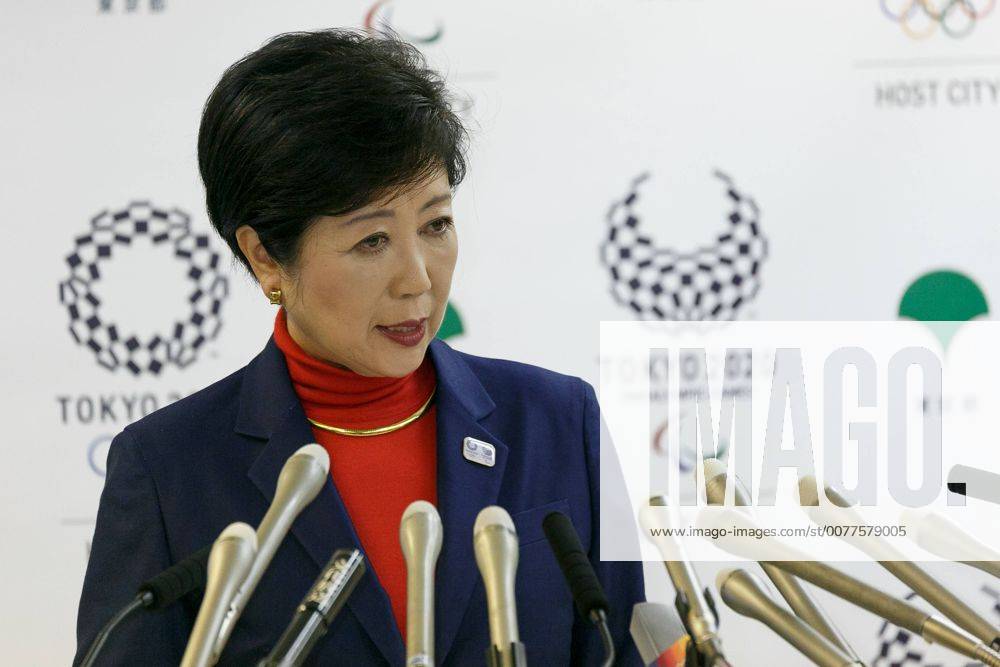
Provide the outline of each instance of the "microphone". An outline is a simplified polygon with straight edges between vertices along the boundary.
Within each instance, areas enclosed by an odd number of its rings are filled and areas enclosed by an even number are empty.
[[[212,664],[212,648],[228,602],[251,567],[257,548],[256,535],[250,525],[237,521],[224,529],[212,546],[207,565],[207,579],[205,593],[181,663],[179,667],[206,667]]]
[[[773,561],[776,566],[819,587],[900,627],[920,636],[929,643],[937,643],[960,654],[980,661],[989,667],[1000,667],[1000,655],[965,632],[954,628],[918,608],[885,593],[823,563],[797,560],[793,561]]]
[[[975,498],[996,504],[1000,504],[1000,476],[996,473],[970,466],[956,464],[948,471],[946,486],[950,492],[968,497]]]
[[[184,560],[179,562],[152,578],[143,583],[138,590],[139,595],[149,594],[149,603],[144,605],[148,610],[160,610],[172,604],[190,592],[201,589],[205,586],[207,561],[212,547],[207,545]]]
[[[519,640],[514,585],[519,553],[518,538],[512,521],[508,513],[500,506],[488,506],[479,512],[475,521],[473,538],[475,558],[485,586],[491,642],[486,651],[488,667],[523,667],[527,664],[524,646]]]
[[[909,587],[918,595],[958,625],[996,650],[1000,650],[1000,632],[988,621],[959,599],[919,566],[906,560],[903,555],[883,539],[872,535],[852,540],[848,538],[844,540],[857,546],[878,561],[881,566]],[[849,502],[828,486],[824,489],[827,497],[834,505],[821,505],[819,501],[817,480],[812,476],[806,476],[799,480],[799,499],[810,518],[819,525],[826,523],[837,525],[849,524],[862,526],[867,525],[863,518],[851,507]]]
[[[548,514],[543,521],[543,530],[568,584],[580,615],[597,626],[601,636],[605,651],[604,667],[608,667],[613,664],[615,656],[614,645],[607,622],[607,616],[609,605],[607,598],[569,517],[557,510]]]
[[[281,543],[295,520],[302,511],[318,494],[327,480],[329,469],[329,457],[325,449],[317,444],[309,444],[302,447],[289,457],[279,474],[274,498],[256,531],[258,549],[257,554],[247,575],[229,601],[229,606],[213,646],[213,663],[217,662],[242,612]]]
[[[787,572],[813,584],[844,600],[919,636],[929,643],[935,643],[960,654],[980,661],[989,667],[1000,667],[1000,655],[964,631],[957,629],[919,609],[824,563],[810,560],[805,554],[771,537],[765,537],[755,543],[748,556],[745,542],[730,543],[719,539],[713,543],[740,557],[767,561]],[[737,525],[743,528],[761,530],[760,526],[745,514],[730,513],[720,525]]]
[[[407,567],[406,663],[407,667],[434,667],[434,577],[436,562],[441,550],[443,535],[442,523],[434,505],[424,500],[418,500],[411,503],[404,512],[400,524],[400,544]]]
[[[258,667],[298,667],[302,665],[318,641],[323,637],[365,572],[364,558],[359,550],[338,548],[296,610],[292,620],[268,656],[258,663]]]
[[[676,591],[675,606],[686,629],[693,639],[700,662],[708,667],[728,667],[722,648],[722,643],[718,633],[718,615],[710,589],[702,587],[696,572],[687,557],[680,543],[667,537],[661,537],[653,540],[660,551],[669,577]],[[640,518],[647,537],[654,534],[655,515],[649,511],[641,513]],[[667,507],[667,500],[662,496],[655,496],[650,499],[650,506]],[[656,531],[661,535],[665,535],[665,531]]]
[[[204,587],[206,576],[206,565],[211,547],[205,547],[184,560],[177,563],[140,585],[135,598],[112,617],[95,638],[82,661],[79,667],[92,667],[109,636],[123,621],[141,609],[154,610],[163,609],[190,592]]]
[[[950,560],[957,555],[961,562],[1000,578],[1000,554],[967,533],[942,515],[928,511],[922,512],[908,508],[901,513],[901,522],[916,531],[909,536],[922,548],[942,558]]]
[[[744,570],[730,569],[718,572],[716,585],[724,602],[736,612],[762,622],[820,667],[844,667],[850,665],[864,665],[859,661],[851,658],[810,626],[774,602],[762,587],[759,579]]]
[[[676,610],[668,605],[649,602],[641,602],[634,605],[630,624],[630,633],[637,648],[643,663],[649,667],[684,667],[688,664],[689,654],[693,657],[694,652],[691,648],[692,640],[681,622]]]
[[[836,646],[843,650],[852,660],[860,662],[860,659],[821,608],[795,578],[774,565],[765,561],[759,563],[762,569],[772,582],[795,614]],[[717,459],[708,458],[703,463],[707,500],[712,505],[725,505],[727,485],[731,479],[734,487],[734,501],[736,506],[751,506],[750,498],[737,475],[728,476],[726,465]]]

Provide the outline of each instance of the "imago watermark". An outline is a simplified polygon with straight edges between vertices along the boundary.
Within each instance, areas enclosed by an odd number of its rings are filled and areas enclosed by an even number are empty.
[[[602,557],[613,559],[662,559],[665,539],[685,550],[693,560],[767,559],[772,560],[1000,560],[994,526],[1000,525],[1000,442],[993,424],[1000,411],[1000,326],[994,322],[756,322],[603,322],[601,326],[602,507]],[[624,367],[646,372],[615,372]]]

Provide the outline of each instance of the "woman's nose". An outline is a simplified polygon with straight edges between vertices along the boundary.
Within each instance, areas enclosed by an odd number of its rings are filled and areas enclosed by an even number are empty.
[[[408,250],[400,261],[399,270],[396,279],[396,297],[402,297],[419,295],[430,290],[432,285],[428,271],[427,261],[422,252],[416,249]]]

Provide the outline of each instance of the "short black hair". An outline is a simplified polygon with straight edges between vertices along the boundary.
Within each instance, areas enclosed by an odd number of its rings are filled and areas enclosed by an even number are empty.
[[[199,169],[206,191],[206,206],[211,223],[248,270],[251,266],[236,242],[236,228],[247,224],[255,230],[272,258],[284,267],[295,267],[302,235],[320,215],[342,215],[390,197],[444,169],[453,189],[465,178],[468,134],[453,105],[442,77],[430,69],[420,51],[394,34],[375,36],[348,28],[279,34],[229,67],[210,95],[203,110],[198,140]]]

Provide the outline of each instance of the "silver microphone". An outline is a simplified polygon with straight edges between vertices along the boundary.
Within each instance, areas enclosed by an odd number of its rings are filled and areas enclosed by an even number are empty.
[[[231,599],[214,645],[212,663],[217,662],[242,612],[281,543],[299,514],[318,494],[327,480],[329,471],[329,457],[325,449],[317,444],[309,444],[298,449],[285,463],[279,475],[273,501],[257,529],[257,555],[248,574]]]
[[[860,661],[853,659],[806,623],[774,602],[761,586],[761,582],[753,575],[742,569],[721,570],[716,577],[716,585],[724,602],[736,612],[762,622],[820,667],[844,667],[848,665],[864,665]]]
[[[521,667],[527,663],[523,645],[519,639],[515,597],[515,579],[519,553],[519,545],[514,525],[508,513],[500,506],[488,506],[479,512],[475,522],[473,539],[475,558],[485,586],[491,642],[487,650],[487,660],[489,667]]]
[[[844,600],[919,636],[929,643],[934,643],[960,654],[980,661],[989,667],[1000,667],[1000,654],[967,633],[950,625],[914,606],[865,583],[822,562],[808,560],[808,555],[772,537],[753,540],[753,547],[748,549],[745,541],[730,542],[723,540],[713,541],[716,545],[740,557],[769,562],[787,572],[811,583]],[[746,529],[763,530],[753,519],[744,513],[732,512],[715,520],[711,525],[734,525]]]
[[[406,666],[411,667],[431,667],[435,664],[434,651],[434,578],[436,562],[441,549],[443,534],[442,523],[434,505],[424,500],[417,500],[410,504],[404,512],[400,524],[400,543],[407,567]]]
[[[956,464],[949,470],[946,483],[949,491],[964,496],[986,501],[996,504],[1000,504],[1000,477],[997,473],[966,465]]]
[[[205,591],[196,621],[192,630],[180,667],[205,667],[212,664],[212,648],[229,601],[249,571],[257,549],[257,536],[249,525],[237,521],[225,528],[213,544],[207,563],[207,577]]]
[[[647,506],[640,514],[639,518],[645,534],[657,547],[676,593],[676,603],[685,627],[693,639],[695,651],[699,657],[700,663],[713,667],[728,667],[719,633],[717,611],[709,589],[703,588],[695,570],[680,542],[674,538],[666,537],[659,524],[660,515]],[[649,506],[668,507],[666,498],[662,496],[652,496],[649,502]],[[661,535],[654,539],[653,534]]]
[[[860,662],[860,659],[818,604],[812,598],[795,577],[789,574],[772,564],[765,561],[759,563],[762,569],[772,582],[794,613],[845,653],[852,660]],[[724,505],[726,498],[726,489],[731,480],[734,487],[734,502],[736,506],[751,506],[751,501],[737,475],[728,476],[726,465],[717,459],[708,458],[703,463],[707,500],[711,505]]]
[[[888,542],[873,535],[853,539],[842,538],[863,550],[894,576],[908,586],[918,595],[958,625],[996,650],[1000,650],[1000,630],[963,602],[919,566],[909,561]],[[825,493],[832,505],[819,503],[817,480],[812,476],[806,476],[799,480],[799,498],[807,513],[817,524],[830,523],[837,525],[866,525],[864,519],[852,508],[850,503],[831,488],[825,487]]]
[[[979,569],[996,577],[1000,577],[1000,554],[964,531],[944,516],[930,511],[920,511],[908,508],[901,513],[901,523],[914,530],[909,535],[921,548],[942,558],[949,559],[958,559],[965,564]]]
[[[775,565],[813,584],[902,628],[920,636],[929,643],[935,643],[962,655],[978,660],[989,667],[1000,667],[1000,654],[967,633],[952,626],[903,601],[893,597],[821,562],[797,561],[774,561]]]

